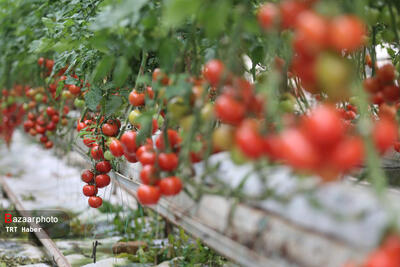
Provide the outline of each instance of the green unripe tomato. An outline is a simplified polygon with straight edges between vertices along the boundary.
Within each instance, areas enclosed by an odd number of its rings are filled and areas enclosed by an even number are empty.
[[[3,109],[7,108],[7,103],[6,102],[2,102],[1,105],[2,110]]]
[[[369,24],[374,25],[378,22],[380,14],[379,10],[375,8],[371,8],[367,6],[366,5],[365,11],[366,19],[368,23]]]
[[[230,152],[230,156],[232,161],[237,165],[241,165],[247,162],[247,158],[246,157],[240,150],[237,146],[234,146]]]
[[[182,97],[174,97],[168,102],[167,107],[168,114],[169,118],[173,121],[178,121],[184,117],[189,111],[189,108]]]
[[[104,159],[110,161],[114,159],[114,157],[110,151],[108,149],[104,154]]]
[[[35,96],[35,101],[38,103],[43,101],[43,95],[39,93],[38,92]]]
[[[130,123],[135,126],[138,126],[138,118],[140,117],[141,113],[139,110],[136,109],[131,111],[128,117]]]
[[[10,105],[11,105],[15,103],[15,97],[11,96],[10,95],[7,99],[7,104]]]
[[[189,115],[187,116],[186,116],[182,119],[180,121],[180,125],[184,131],[189,132],[193,126],[194,121],[194,117],[193,115]]]
[[[284,100],[283,100],[279,102],[279,106],[281,110],[287,113],[292,113],[294,110],[294,102],[292,100],[288,99]]]
[[[85,101],[81,99],[77,98],[74,100],[74,104],[76,108],[81,109],[85,106]]]
[[[27,111],[29,109],[29,105],[26,103],[24,103],[22,107],[23,107],[24,111]]]
[[[52,131],[46,131],[46,135],[49,136],[53,136],[54,134],[54,132]]]
[[[213,119],[214,115],[214,109],[213,104],[209,103],[207,103],[201,110],[200,112],[202,120],[207,121]]]

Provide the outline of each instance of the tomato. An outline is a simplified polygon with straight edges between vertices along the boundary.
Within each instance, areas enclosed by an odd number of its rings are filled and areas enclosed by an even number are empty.
[[[296,26],[296,35],[301,36],[302,42],[304,46],[308,53],[306,54],[314,54],[320,51],[326,46],[326,42],[328,30],[328,25],[325,19],[321,16],[311,11],[305,11],[298,15]]]
[[[75,85],[69,85],[68,88],[69,92],[74,95],[76,95],[80,94],[81,90],[81,88]]]
[[[381,105],[384,102],[383,93],[381,92],[379,92],[374,95],[373,96],[371,101],[373,101],[371,102],[377,105]]]
[[[46,59],[45,64],[46,68],[51,71],[54,65],[54,61],[49,59]]]
[[[222,81],[225,70],[225,67],[221,60],[213,59],[206,63],[204,67],[203,74],[203,75],[208,82],[213,86],[218,86]]]
[[[396,262],[390,255],[390,254],[385,251],[381,249],[378,250],[370,254],[364,266],[367,267],[398,267],[400,262]]]
[[[243,121],[236,131],[235,136],[235,141],[236,145],[240,148],[244,155],[250,158],[256,159],[262,156],[264,152],[264,147],[263,149],[264,142],[263,137],[259,134],[257,122],[251,119],[246,119],[248,120]]]
[[[157,132],[158,128],[158,123],[157,119],[153,118],[152,121],[152,134],[155,134]]]
[[[161,85],[162,84],[166,86],[170,84],[170,80],[166,74],[161,71],[161,69],[157,68],[155,69],[154,70],[152,76],[153,81],[161,81]]]
[[[157,203],[161,196],[161,193],[159,187],[148,185],[140,185],[137,191],[137,195],[139,202],[143,205],[150,205],[157,204]]]
[[[391,64],[386,64],[379,68],[378,68],[376,72],[376,76],[379,82],[384,85],[385,84],[392,83],[395,78],[395,67]]]
[[[137,158],[142,165],[151,165],[155,164],[156,160],[156,153],[153,151],[146,151],[142,153],[141,152],[140,157],[138,155]]]
[[[170,129],[168,129],[167,132],[168,139],[170,147],[175,148],[177,148],[180,144],[182,141],[177,131]],[[161,150],[163,150],[165,149],[164,138],[164,134],[162,133],[157,137],[156,142],[156,147]]]
[[[120,141],[116,139],[113,139],[110,144],[109,147],[110,150],[113,156],[117,157],[121,157],[124,153],[123,151],[123,147]]]
[[[262,5],[258,11],[257,16],[258,22],[259,24],[262,28],[267,30],[272,28],[276,22],[279,15],[279,11],[275,4],[269,3],[265,3],[267,4]]]
[[[213,149],[219,151],[223,151],[228,150],[232,147],[234,139],[234,132],[233,128],[227,125],[223,124],[222,125],[213,131],[212,137]]]
[[[136,156],[134,152],[133,154],[128,153],[124,153],[124,156],[127,161],[131,163],[136,163],[138,161]]]
[[[400,153],[400,142],[398,141],[394,144],[394,148],[396,152]]]
[[[44,58],[42,57],[41,56],[38,60],[38,65],[41,66],[44,64]]]
[[[319,155],[318,153],[310,142],[300,130],[294,129],[288,129],[281,133],[279,142],[280,148],[280,156],[291,166],[296,169],[305,170],[310,170],[314,169],[318,166],[319,160]]]
[[[92,171],[88,170],[84,170],[81,175],[82,181],[86,182],[84,183],[89,183],[93,181],[94,175]]]
[[[134,106],[137,107],[137,106],[141,106],[145,104],[145,94],[143,93],[139,93],[135,90],[133,90],[129,95],[129,103]]]
[[[392,234],[385,238],[384,244],[383,242],[382,247],[386,252],[387,252],[392,259],[394,259],[400,266],[400,237],[397,235]]]
[[[91,155],[94,160],[103,160],[104,158],[103,152],[102,148],[98,145],[94,145],[91,149]]]
[[[87,137],[86,136],[83,140],[83,142],[87,147],[91,147],[95,145],[96,144],[94,139]]]
[[[116,136],[119,130],[117,124],[113,122],[109,123],[104,123],[102,126],[102,131],[104,135],[109,136]]]
[[[101,206],[102,204],[102,198],[101,198],[97,196],[90,196],[88,200],[89,206],[93,208],[97,208]]]
[[[297,21],[297,18],[303,11],[307,9],[307,6],[306,6],[302,3],[298,1],[292,0],[285,0],[280,3],[281,23],[283,29],[294,27]]]
[[[133,131],[127,131],[122,135],[120,139],[124,152],[133,153],[136,151],[137,147],[136,143],[136,139],[137,133]]]
[[[315,93],[318,92],[315,87],[316,81],[315,68],[316,62],[316,58],[312,57],[313,58],[305,57],[302,55],[295,55],[292,61],[291,70],[291,71],[301,79],[301,82],[305,89],[311,93]]]
[[[110,176],[106,174],[100,174],[95,177],[95,183],[98,188],[102,188],[105,187],[110,184]]]
[[[396,102],[400,97],[400,89],[398,86],[394,85],[386,85],[383,89],[382,93],[384,98],[387,102]]]
[[[45,148],[47,149],[51,149],[53,146],[53,142],[51,141],[47,141],[45,144]]]
[[[94,196],[96,195],[98,191],[97,188],[93,185],[87,185],[83,186],[83,193],[84,195],[89,197]]]
[[[323,150],[334,145],[342,139],[344,135],[344,129],[339,112],[333,106],[327,105],[322,105],[317,107],[312,111],[311,115],[305,118],[302,123],[302,129],[304,134],[314,145]]]
[[[348,137],[341,141],[334,149],[331,153],[330,159],[333,166],[337,169],[341,171],[347,171],[361,164],[364,157],[364,147],[361,138],[357,137]]]
[[[137,126],[139,125],[138,120],[139,116],[140,118],[141,112],[139,110],[135,109],[130,112],[128,117],[129,121],[132,125]]]
[[[48,141],[48,137],[44,135],[40,137],[40,142],[42,143],[46,143]]]
[[[216,117],[220,119],[222,122],[230,124],[235,125],[239,124],[244,118],[246,111],[245,106],[240,102],[236,100],[232,97],[227,95],[220,95],[216,100],[214,109]]]
[[[339,52],[346,49],[349,53],[358,49],[364,44],[364,40],[366,33],[366,27],[360,19],[355,16],[349,15],[342,15],[337,17],[332,20],[329,26],[329,42],[332,48],[333,48]]]
[[[178,177],[174,176],[170,176],[172,177],[167,177],[160,180],[159,184],[160,190],[162,195],[168,196],[172,196],[178,194],[182,189],[182,184],[181,180]]]
[[[78,128],[76,128],[78,132],[87,127],[87,125],[83,122],[78,122],[77,127]]]
[[[398,127],[396,122],[392,119],[386,118],[388,117],[384,117],[375,123],[372,133],[372,135],[375,145],[380,153],[383,153],[393,145],[394,145],[398,138]]]
[[[49,131],[54,131],[55,130],[57,125],[53,122],[51,122],[47,124],[46,129]]]
[[[141,154],[147,151],[151,151],[152,150],[152,146],[150,145],[143,145],[139,147],[136,152],[136,156],[139,158],[140,158]]]
[[[47,115],[50,117],[51,117],[57,113],[57,111],[52,107],[47,107],[46,110]]]
[[[381,90],[381,89],[378,78],[371,77],[370,78],[366,78],[363,82],[364,89],[368,92],[373,94]]]
[[[176,169],[179,163],[178,158],[178,156],[174,153],[160,153],[158,156],[158,163],[160,168],[165,171],[172,171]]]
[[[144,165],[140,173],[140,177],[143,184],[146,184],[151,185],[156,184],[157,181],[158,183],[158,178],[155,176],[156,172],[156,170],[154,166],[152,165]]]
[[[98,172],[103,173],[107,173],[112,170],[110,169],[112,168],[110,162],[106,161],[101,161],[95,164],[97,165],[95,167]]]
[[[154,92],[152,88],[153,87],[147,86],[146,88],[146,92],[149,98],[152,99],[154,98]]]
[[[52,122],[57,123],[59,122],[59,116],[56,114],[51,117]]]
[[[36,132],[40,134],[44,134],[46,130],[46,128],[42,126],[38,125],[36,125],[35,128]]]

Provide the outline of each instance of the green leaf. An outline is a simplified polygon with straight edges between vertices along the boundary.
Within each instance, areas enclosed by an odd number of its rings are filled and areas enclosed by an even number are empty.
[[[102,98],[102,92],[100,88],[96,86],[92,86],[89,91],[89,92],[85,94],[85,102],[88,108],[93,111],[96,111],[97,107],[99,104]]]
[[[165,39],[161,44],[159,50],[160,50],[159,54],[160,60],[160,64],[162,68],[168,70],[172,68],[178,55],[180,44],[177,40],[171,39]]]
[[[138,119],[138,123],[140,124],[140,129],[137,136],[136,140],[136,144],[138,145],[143,143],[146,139],[146,138],[151,136],[152,128],[152,123],[153,113],[151,112],[143,112]]]
[[[115,95],[111,95],[110,99],[108,99],[105,105],[105,111],[106,115],[110,115],[114,113],[120,108],[123,103],[121,96]]]
[[[183,74],[179,75],[178,74],[176,85],[168,87],[168,88],[165,95],[167,99],[169,99],[176,96],[181,96],[183,97],[188,95],[191,91],[191,86],[187,81],[187,75]]]
[[[92,74],[92,82],[98,81],[106,77],[109,73],[113,66],[114,61],[114,57],[110,55],[106,55],[108,56],[104,56],[97,65]]]
[[[121,87],[125,82],[131,73],[131,70],[129,66],[126,58],[122,56],[123,57],[119,57],[117,61],[116,66],[113,73],[113,80],[115,84],[116,87]]]
[[[196,14],[201,5],[203,1],[201,0],[168,0],[170,1],[165,1],[165,5],[163,21],[168,26],[174,27],[178,26],[188,18],[194,14]]]
[[[205,26],[206,35],[212,38],[216,37],[224,31],[226,30],[226,25],[228,17],[232,9],[230,1],[226,0],[219,0],[213,2],[202,14],[202,21]]]

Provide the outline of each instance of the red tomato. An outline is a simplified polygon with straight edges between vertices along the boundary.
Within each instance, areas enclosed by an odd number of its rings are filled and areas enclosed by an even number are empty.
[[[177,155],[174,153],[160,153],[158,156],[158,163],[160,168],[165,171],[172,171],[176,169],[178,165],[179,164]]]
[[[82,182],[83,181],[87,183],[93,182],[92,181],[94,177],[94,173],[92,171],[88,170],[84,170],[81,175]]]
[[[216,99],[214,110],[216,115],[222,122],[230,124],[235,125],[239,124],[244,118],[246,111],[245,106],[240,102],[236,100],[232,97],[227,95],[221,95]]]
[[[86,136],[83,140],[83,142],[87,147],[91,147],[95,145],[96,144],[94,139],[87,137]]]
[[[256,159],[264,154],[264,141],[263,137],[259,134],[258,130],[258,126],[256,121],[250,119],[246,119],[248,120],[243,121],[240,125],[236,131],[235,135],[235,139],[236,145],[240,148],[244,155],[250,158]]]
[[[44,135],[40,137],[40,142],[42,143],[46,143],[48,141],[48,137]]]
[[[341,140],[344,135],[344,129],[339,112],[333,106],[327,105],[322,105],[317,107],[312,111],[311,115],[305,118],[302,123],[302,129],[306,137],[316,146],[320,149],[323,150],[334,145]]]
[[[158,123],[156,119],[154,118],[153,117],[152,124],[152,134],[156,134],[154,133],[157,132],[158,128]]]
[[[83,122],[78,122],[77,126],[77,130],[78,132],[87,127],[87,125]]]
[[[296,30],[297,30],[296,34],[301,36],[304,46],[307,50],[308,54],[315,54],[322,50],[326,46],[326,42],[328,29],[328,25],[325,19],[321,16],[311,11],[304,11],[298,16],[296,24]]]
[[[221,60],[213,59],[206,63],[204,67],[203,74],[205,78],[210,84],[211,85],[215,87],[219,85],[222,81],[225,70],[225,67]]]
[[[135,107],[144,105],[145,103],[145,94],[143,93],[139,93],[135,90],[133,90],[129,95],[129,101],[131,105],[135,106]]]
[[[285,0],[280,3],[281,23],[282,28],[287,29],[285,28],[290,28],[295,26],[297,19],[297,18],[303,11],[307,9],[307,7],[302,3],[298,1],[292,0]]]
[[[57,123],[59,122],[59,116],[56,114],[51,117],[52,122]],[[86,125],[85,126],[86,128]]]
[[[137,158],[140,158],[141,154],[147,151],[151,151],[152,150],[152,146],[147,144],[145,145],[143,145],[139,147],[136,151],[136,154]]]
[[[111,171],[111,165],[109,161],[101,161],[95,164],[97,165],[95,166],[97,171],[101,173],[109,173],[107,172]]]
[[[49,131],[54,131],[56,128],[56,124],[53,122],[51,122],[47,124],[46,129]]]
[[[140,185],[137,191],[137,195],[139,202],[143,205],[150,205],[157,204],[158,200],[160,199],[161,193],[159,187],[148,185]]]
[[[378,121],[376,122],[373,130],[372,135],[375,145],[380,153],[383,153],[392,146],[394,145],[398,138],[398,128],[397,123],[392,119],[388,119],[390,118],[383,117]]]
[[[392,83],[395,78],[395,67],[391,64],[386,64],[379,68],[378,68],[376,72],[376,76],[379,82],[384,85],[385,84]]]
[[[400,97],[400,89],[398,86],[394,85],[385,85],[382,92],[384,99],[388,102],[396,102]]]
[[[378,250],[370,254],[364,266],[367,267],[398,267],[400,262],[396,262],[390,254],[385,251],[381,249]]]
[[[153,81],[161,81],[161,84],[166,86],[170,84],[170,80],[166,74],[162,72],[159,68],[155,68],[157,69],[154,69],[152,76]]]
[[[87,185],[83,186],[83,193],[84,195],[89,197],[94,196],[96,195],[98,191],[97,188],[93,185]]]
[[[127,131],[122,135],[120,139],[124,152],[133,153],[136,151],[137,147],[136,143],[136,139],[137,133],[133,131]]]
[[[111,154],[116,157],[120,157],[124,154],[122,145],[120,141],[116,139],[113,139],[110,144],[109,147]]]
[[[54,65],[54,61],[49,59],[48,58],[45,62],[45,65],[48,70],[51,71]]]
[[[103,160],[104,158],[103,152],[102,148],[98,145],[94,145],[91,149],[91,155],[94,160]]]
[[[156,160],[156,153],[152,151],[146,151],[142,153],[141,152],[140,158],[138,155],[137,158],[142,165],[151,165],[155,164]]]
[[[394,144],[394,148],[396,152],[400,153],[400,142],[398,141]]]
[[[112,122],[110,123],[104,123],[102,126],[102,131],[104,135],[109,136],[116,136],[118,132],[118,127],[116,123]]]
[[[41,66],[42,66],[44,62],[44,58],[42,57],[41,56],[38,60],[38,65]]]
[[[69,92],[74,95],[76,95],[80,94],[81,90],[81,88],[75,85],[69,85],[68,88]]]
[[[42,126],[38,125],[36,125],[35,128],[36,132],[40,134],[44,134],[46,130],[46,128]]]
[[[331,47],[335,49],[339,52],[346,49],[349,53],[358,49],[363,45],[366,32],[366,27],[362,21],[357,17],[350,15],[343,15],[337,17],[333,19],[329,26],[329,40]]]
[[[64,106],[63,109],[63,114],[66,115],[68,114],[70,110],[68,106]]]
[[[110,176],[106,174],[100,174],[95,177],[95,183],[98,188],[102,188],[105,187],[110,184]]]
[[[57,111],[52,107],[47,107],[46,110],[47,115],[50,117],[51,117],[57,113]]]
[[[147,86],[146,88],[146,92],[149,98],[152,99],[154,98],[154,92],[152,88],[153,87]]]
[[[101,206],[102,204],[102,198],[101,198],[97,196],[90,196],[88,200],[89,206],[93,208],[97,208]]]
[[[368,92],[373,94],[381,90],[380,83],[379,85],[379,80],[373,77],[369,77],[371,78],[366,78],[363,82],[364,89]]]
[[[45,148],[48,149],[52,148],[53,146],[53,142],[51,141],[47,141],[45,144]]]
[[[334,149],[330,157],[331,163],[335,168],[341,171],[347,171],[361,164],[363,160],[364,156],[364,147],[361,138],[357,137],[348,137],[341,141]]]
[[[319,155],[313,146],[310,142],[304,135],[302,132],[296,129],[288,129],[281,133],[279,145],[281,146],[280,151],[281,157],[291,166],[296,169],[306,170],[310,170],[314,169],[318,166],[319,160]]]
[[[140,173],[140,177],[143,184],[152,185],[156,184],[157,181],[158,183],[158,178],[155,176],[156,172],[156,170],[154,166],[152,165],[144,165]]]
[[[124,153],[124,156],[128,162],[132,163],[136,163],[137,162],[137,158],[135,154]]]
[[[178,194],[182,189],[182,184],[181,180],[178,177],[174,176],[170,176],[172,177],[167,177],[160,180],[159,184],[160,190],[162,195],[168,196],[172,196]]]
[[[279,11],[275,4],[271,3],[267,3],[263,5],[262,5],[258,11],[257,16],[258,22],[259,24],[262,28],[267,30],[272,28],[276,22],[277,18],[279,14]]]
[[[180,144],[182,140],[177,131],[170,129],[168,129],[167,132],[169,144],[172,148],[177,148]],[[164,137],[162,132],[157,138],[156,141],[156,147],[161,150],[165,150]]]

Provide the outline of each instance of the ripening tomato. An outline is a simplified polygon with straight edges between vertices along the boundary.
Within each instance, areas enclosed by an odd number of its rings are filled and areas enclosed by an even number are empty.
[[[329,40],[331,47],[335,49],[339,52],[343,50],[347,50],[348,52],[352,52],[358,49],[363,45],[366,32],[366,27],[362,21],[358,17],[350,15],[344,15],[336,17],[332,20],[329,26]]]
[[[204,67],[203,74],[205,78],[210,84],[211,85],[215,87],[219,85],[224,77],[225,67],[221,60],[213,59],[206,63]]]
[[[170,84],[170,80],[166,74],[161,71],[161,69],[157,68],[155,69],[154,70],[152,76],[153,81],[161,81],[161,84],[166,86]]]
[[[74,85],[69,85],[68,88],[69,92],[74,95],[76,95],[80,94],[81,90],[82,89],[78,86]]]
[[[279,11],[276,5],[272,3],[264,3],[266,4],[262,5],[258,11],[257,16],[258,22],[261,27],[266,30],[271,29],[276,23],[277,19],[279,15]]]
[[[92,171],[88,170],[84,170],[81,175],[82,182],[83,181],[87,183],[93,182],[92,181],[94,177],[94,173]]]
[[[102,133],[107,136],[116,136],[119,130],[117,124],[114,122],[107,122],[109,123],[104,123],[102,126]]]
[[[137,149],[136,140],[137,133],[133,131],[127,131],[122,135],[120,139],[122,146],[124,150],[125,151],[129,153],[134,153],[136,150]]]
[[[380,87],[379,81],[378,79],[374,77],[369,77],[371,78],[366,78],[363,82],[364,89],[368,92],[373,94],[376,93],[381,90],[381,85]]]
[[[47,141],[45,144],[45,148],[47,149],[51,149],[53,146],[53,142],[51,141]]]
[[[151,165],[155,164],[156,160],[156,153],[154,151],[148,150],[140,154],[140,158],[138,155],[137,158],[142,165]]]
[[[364,157],[364,147],[361,138],[357,137],[347,137],[338,144],[335,147],[331,153],[330,158],[331,163],[334,167],[340,171],[347,171],[361,164]]]
[[[383,153],[392,146],[394,145],[398,138],[398,127],[396,122],[392,119],[385,117],[384,117],[375,123],[372,133],[372,135],[375,145],[380,153]]]
[[[172,171],[176,169],[179,163],[178,160],[178,156],[174,153],[160,153],[158,156],[158,163],[160,168],[165,171]]]
[[[235,135],[235,140],[236,144],[241,150],[243,154],[250,158],[256,159],[260,157],[264,154],[264,140],[262,136],[258,133],[259,128],[256,121],[250,119],[246,119],[248,120],[243,121],[237,129]]]
[[[215,106],[214,109],[216,115],[222,122],[230,124],[235,125],[239,124],[244,118],[246,111],[246,109],[244,105],[240,102],[236,100],[232,97],[227,95],[220,95],[215,102]]]
[[[309,54],[315,54],[322,50],[326,46],[326,42],[328,30],[328,25],[325,19],[321,16],[314,12],[310,11],[303,11],[298,17],[296,23],[296,35],[302,36],[301,37],[303,45]]]
[[[140,177],[143,184],[152,185],[156,184],[157,181],[158,183],[158,178],[155,176],[156,172],[156,170],[154,166],[152,165],[144,165],[140,173]]]
[[[308,8],[308,7],[299,1],[293,0],[285,0],[280,3],[281,23],[281,25],[283,29],[294,27],[297,21],[298,16],[304,11]]]
[[[110,162],[106,161],[101,161],[97,163],[96,163],[95,167],[98,172],[103,173],[107,173],[112,170],[110,169],[112,168]]]
[[[392,83],[395,78],[395,67],[391,64],[386,64],[376,70],[376,76],[380,84],[384,84],[383,85]]]
[[[315,108],[312,112],[310,116],[305,117],[302,123],[302,129],[306,137],[316,146],[322,150],[332,146],[339,142],[344,135],[344,129],[339,112],[332,106],[326,104]]]
[[[104,158],[103,152],[102,148],[98,145],[97,144],[95,145],[91,148],[91,155],[94,160],[103,160]]]
[[[90,196],[88,200],[89,206],[93,208],[97,208],[101,206],[102,204],[102,198],[97,196]]]
[[[89,197],[94,196],[96,195],[98,191],[97,188],[93,185],[87,185],[83,186],[83,193],[84,195]]]
[[[296,129],[288,129],[281,133],[279,142],[281,153],[280,151],[280,156],[291,166],[296,169],[305,170],[311,170],[315,169],[318,165],[319,161],[319,155],[318,153],[308,139],[304,136],[303,132]]]
[[[100,174],[95,177],[95,183],[98,188],[102,188],[107,186],[109,185],[111,180],[109,175],[105,174]]]
[[[145,104],[145,95],[144,93],[140,93],[135,90],[131,90],[133,91],[129,94],[129,103],[134,106],[137,107],[137,106],[141,106]]]
[[[174,176],[170,176],[172,177],[167,177],[160,180],[159,184],[160,190],[162,195],[169,196],[177,195],[182,189],[182,184],[181,180],[178,177]]]
[[[113,156],[117,157],[121,157],[124,153],[122,145],[120,141],[116,139],[113,139],[110,144],[109,147],[110,150]]]
[[[139,202],[143,205],[150,205],[157,204],[157,203],[161,196],[161,193],[159,187],[155,186],[147,185],[140,185],[137,191],[137,195]]]

